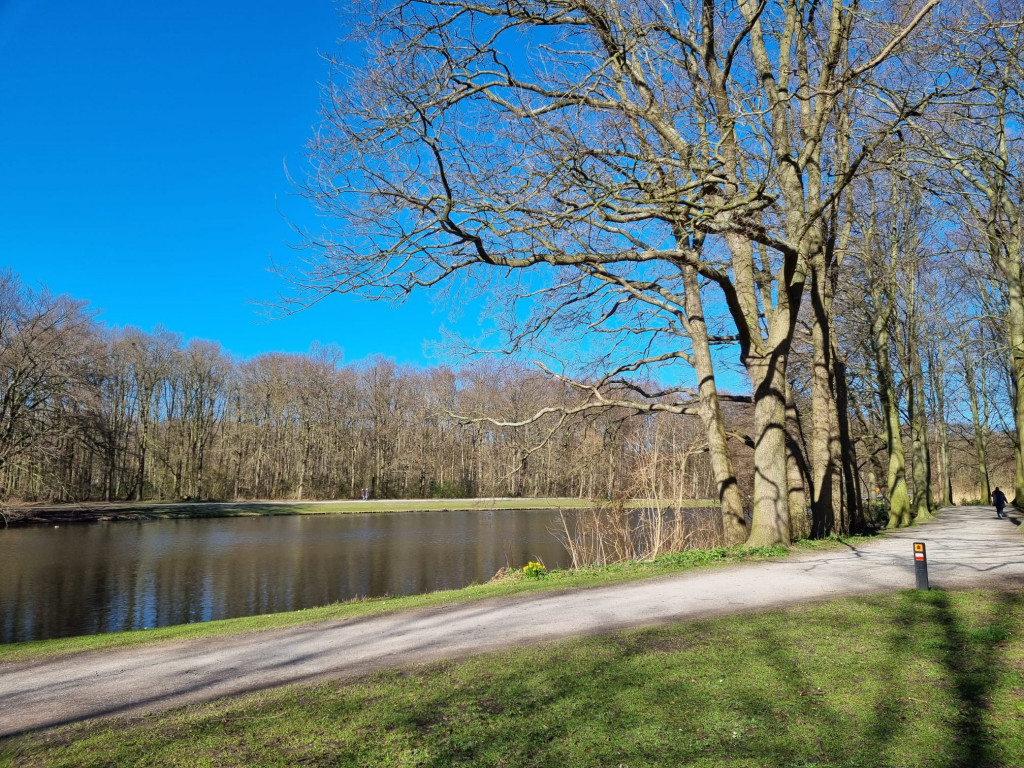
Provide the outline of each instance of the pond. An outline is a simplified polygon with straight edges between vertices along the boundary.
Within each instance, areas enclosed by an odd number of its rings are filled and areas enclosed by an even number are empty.
[[[547,510],[471,511],[281,516],[104,523],[0,529],[0,642],[4,643],[155,627],[308,608],[361,597],[400,596],[461,587],[489,580],[500,568],[539,558],[550,567],[565,567],[569,557],[553,531],[558,527],[559,512]]]

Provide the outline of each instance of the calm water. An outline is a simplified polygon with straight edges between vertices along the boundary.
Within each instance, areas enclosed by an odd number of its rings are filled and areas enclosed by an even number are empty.
[[[552,533],[559,513],[545,510],[514,510],[322,516],[294,516],[127,522],[0,529],[0,643],[145,628],[299,609],[367,596],[408,595],[488,581],[503,565],[520,566],[539,556],[550,568],[567,565],[567,552]]]

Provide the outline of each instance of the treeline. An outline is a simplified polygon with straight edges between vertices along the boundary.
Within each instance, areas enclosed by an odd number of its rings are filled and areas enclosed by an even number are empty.
[[[45,501],[180,499],[305,499],[358,498],[364,487],[376,498],[428,498],[494,496],[568,496],[599,499],[634,497],[677,499],[713,498],[718,491],[708,454],[707,434],[696,415],[642,412],[614,405],[567,415],[580,397],[574,386],[540,371],[481,362],[459,370],[402,366],[382,357],[357,365],[343,365],[340,350],[321,346],[306,354],[271,353],[244,360],[229,355],[214,341],[191,340],[166,330],[110,329],[94,321],[84,302],[26,288],[14,275],[0,276],[0,487],[4,500]],[[878,362],[882,359],[897,395],[894,436],[908,468],[916,465],[913,449],[924,450],[933,504],[987,498],[994,484],[1012,485],[1014,473],[1010,376],[999,317],[947,311],[938,279],[952,280],[950,270],[936,267],[917,299],[916,311],[929,331],[915,339],[902,334],[882,358],[870,356],[870,336],[852,308],[844,325],[850,348],[862,353],[849,356],[850,412],[860,456],[856,471],[858,493],[867,500],[888,499],[888,445],[878,390]],[[749,510],[753,486],[750,406],[740,396],[722,404],[730,431],[729,449],[740,497]],[[810,402],[811,347],[798,344],[793,353],[793,433],[806,451]],[[925,443],[916,442],[907,415],[912,379],[910,348],[924,359]],[[807,517],[800,517],[793,533],[806,536]],[[896,301],[892,312],[906,312],[905,301]],[[553,413],[537,420],[532,416],[546,407]],[[615,388],[606,386],[605,395],[615,403]]]
[[[496,425],[485,416],[514,421],[567,398],[563,385],[538,372],[479,364],[461,370],[403,367],[383,358],[359,365],[341,365],[339,351],[322,347],[307,354],[265,354],[246,360],[235,359],[211,341],[189,340],[171,332],[105,328],[92,320],[83,303],[27,289],[9,273],[0,282],[3,316],[0,320],[0,487],[6,500],[277,499],[355,498],[367,487],[374,497],[572,496],[606,498],[628,492],[640,465],[658,464],[657,493],[705,497],[715,492],[701,449],[700,428],[690,419],[628,419],[614,409],[573,419],[550,418],[519,428]]]

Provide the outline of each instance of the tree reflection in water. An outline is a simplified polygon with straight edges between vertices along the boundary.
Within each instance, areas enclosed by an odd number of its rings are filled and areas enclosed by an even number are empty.
[[[0,531],[0,643],[155,627],[299,609],[369,596],[406,595],[460,587],[490,579],[499,568],[541,558],[550,568],[568,564],[565,549],[552,533],[557,523],[557,512],[542,510],[504,510],[178,520],[67,525],[56,528],[19,528]]]

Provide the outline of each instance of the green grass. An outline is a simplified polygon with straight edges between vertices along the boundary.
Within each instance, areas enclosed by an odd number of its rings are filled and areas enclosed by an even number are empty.
[[[0,766],[293,766],[605,766],[732,768],[805,766],[977,768],[1024,765],[1024,598],[1020,593],[915,591],[814,605],[531,646],[456,662],[380,673],[364,679],[276,689],[155,715],[70,726],[11,739],[0,745]]]
[[[783,547],[748,548],[720,548],[696,550],[662,556],[651,562],[634,562],[580,570],[551,570],[540,578],[527,578],[517,570],[489,582],[460,589],[394,598],[375,598],[296,611],[142,630],[0,645],[0,663],[23,661],[54,655],[135,646],[166,641],[182,641],[361,616],[368,616],[427,607],[511,596],[525,593],[591,587],[669,575],[692,568],[731,564],[787,556],[788,550]]]

